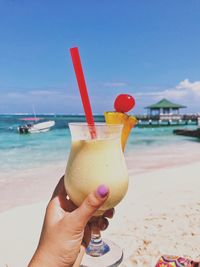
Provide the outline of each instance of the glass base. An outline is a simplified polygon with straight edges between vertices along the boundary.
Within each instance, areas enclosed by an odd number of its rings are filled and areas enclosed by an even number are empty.
[[[90,244],[88,247],[82,261],[81,266],[82,267],[117,267],[122,262],[123,256],[123,252],[121,248],[119,246],[108,240],[104,240],[104,238],[100,245],[104,244],[103,245],[103,254],[99,255],[94,248],[91,250]],[[88,253],[93,253],[94,256],[88,255]],[[105,248],[105,243],[106,245],[106,251]]]
[[[109,247],[102,239],[100,235],[93,235],[93,236],[86,250],[86,254],[87,254],[93,257],[98,257],[102,256],[108,252],[109,252],[110,248]]]

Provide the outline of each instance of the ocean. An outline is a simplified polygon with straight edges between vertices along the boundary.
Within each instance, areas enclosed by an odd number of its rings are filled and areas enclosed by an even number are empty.
[[[55,120],[55,126],[49,131],[45,133],[26,134],[22,135],[17,131],[17,127],[24,123],[21,119],[29,116],[22,114],[20,115],[0,115],[0,171],[18,170],[22,170],[41,166],[42,164],[49,163],[55,164],[61,161],[66,161],[70,148],[70,132],[68,126],[68,122],[78,122],[85,121],[85,117],[81,115],[48,115],[38,114],[37,116],[46,120]],[[177,136],[173,135],[173,129],[178,128],[173,126],[165,127],[136,127],[133,129],[129,138],[126,150],[128,152],[132,150],[140,150],[145,151],[145,149],[149,149],[157,147],[167,146],[189,142],[193,142],[193,139],[185,137]],[[104,117],[102,116],[95,116],[95,122],[104,122]],[[184,128],[188,127],[196,128],[196,126],[184,126]]]

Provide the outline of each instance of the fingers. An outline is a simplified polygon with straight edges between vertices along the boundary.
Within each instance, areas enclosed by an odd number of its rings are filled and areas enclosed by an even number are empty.
[[[86,249],[89,244],[91,239],[91,225],[89,224],[87,224],[84,230],[84,235],[82,240],[82,244]]]
[[[94,229],[97,229],[97,231],[101,230],[102,231],[106,229],[108,227],[109,223],[107,219],[108,218],[102,217],[93,217],[88,223],[87,225],[91,228],[89,229],[93,229],[94,232]]]
[[[89,194],[89,195],[84,201],[80,207],[73,212],[77,219],[77,222],[81,223],[84,228],[87,223],[95,213],[104,203],[108,197],[109,191],[109,189],[104,185],[100,185],[97,189],[97,190]]]
[[[113,207],[112,209],[110,209],[106,211],[105,212],[102,216],[105,217],[109,218],[109,219],[113,218],[115,211]]]
[[[109,220],[108,222],[107,218],[109,219],[113,218],[115,210],[114,209],[114,208],[107,210],[103,215],[97,218],[98,217],[92,217],[90,221],[88,222],[88,226],[94,225],[94,224],[102,231],[106,229],[107,229],[107,228],[109,224]]]
[[[105,230],[105,228],[106,230],[109,224],[108,220],[106,218],[102,217],[99,219],[99,227],[101,231]]]

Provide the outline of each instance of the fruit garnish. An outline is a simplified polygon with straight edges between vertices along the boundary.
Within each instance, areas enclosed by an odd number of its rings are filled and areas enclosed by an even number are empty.
[[[104,114],[106,123],[109,124],[122,124],[123,126],[121,137],[121,143],[123,152],[125,150],[125,146],[129,135],[133,126],[137,124],[137,120],[134,116],[130,116],[124,113],[120,112],[105,112]]]
[[[131,95],[125,94],[121,94],[116,97],[114,104],[114,107],[116,111],[110,112],[105,112],[104,114],[106,123],[109,124],[122,124],[123,126],[121,137],[121,141],[122,149],[124,152],[127,140],[132,128],[137,124],[137,120],[134,116],[130,116],[125,113],[126,112],[130,111],[135,105],[135,100]]]
[[[135,105],[135,100],[131,95],[125,94],[120,94],[120,96],[119,94],[115,100],[114,105],[115,110],[118,112],[124,112],[122,113],[130,111]]]

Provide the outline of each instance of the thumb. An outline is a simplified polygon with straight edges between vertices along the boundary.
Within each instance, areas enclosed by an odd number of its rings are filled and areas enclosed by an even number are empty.
[[[77,219],[84,227],[87,223],[95,213],[104,203],[107,199],[109,194],[109,190],[107,186],[103,185],[100,185],[97,189],[88,195],[88,196],[81,205],[81,206],[74,211],[75,214],[76,212]]]

